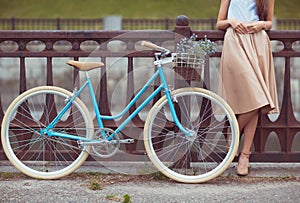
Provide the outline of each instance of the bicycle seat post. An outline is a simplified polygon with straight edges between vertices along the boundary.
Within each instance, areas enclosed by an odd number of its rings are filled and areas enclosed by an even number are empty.
[[[89,73],[88,75],[88,71],[85,71],[84,70],[86,79],[90,78]]]

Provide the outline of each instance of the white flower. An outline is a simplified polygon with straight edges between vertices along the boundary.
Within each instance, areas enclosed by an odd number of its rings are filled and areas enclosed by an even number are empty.
[[[215,53],[216,49],[215,47],[215,43],[208,39],[207,38],[206,36],[202,39],[198,41],[196,41],[197,37],[197,35],[193,34],[189,39],[185,38],[182,38],[177,44],[177,48],[176,52],[179,53],[197,54],[205,56],[210,54]]]

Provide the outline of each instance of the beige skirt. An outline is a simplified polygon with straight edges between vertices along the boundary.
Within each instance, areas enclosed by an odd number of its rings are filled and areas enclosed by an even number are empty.
[[[242,114],[256,109],[260,109],[264,112],[269,113],[273,113],[278,112],[278,103],[273,61],[272,52],[269,37],[264,30],[254,34],[237,34],[232,28],[228,28],[224,38],[223,50],[221,60],[220,74],[221,78],[219,88],[220,94],[228,103],[236,114]]]

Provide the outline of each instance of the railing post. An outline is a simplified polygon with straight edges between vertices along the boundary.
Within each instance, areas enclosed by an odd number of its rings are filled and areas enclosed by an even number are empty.
[[[189,26],[189,21],[188,17],[184,15],[181,15],[176,18],[176,25],[174,30],[175,34],[175,51],[176,49],[177,43],[183,38],[190,38],[191,34],[191,30]],[[176,79],[175,80],[175,84],[174,84],[176,88],[183,87],[184,87],[187,85],[187,81],[182,79],[183,78],[178,78]],[[180,75],[184,74],[185,76],[187,70],[184,70],[184,72],[179,71],[174,69],[176,73],[177,73]],[[174,68],[176,68],[175,66]],[[190,83],[189,81],[188,83]]]
[[[11,29],[14,30],[15,30],[15,18],[13,16],[11,19]]]
[[[60,18],[57,18],[56,21],[56,29],[59,30],[61,29],[61,23]]]
[[[215,18],[211,18],[211,30],[215,30],[216,28],[216,19]]]
[[[188,17],[184,15],[181,15],[176,18],[176,25],[174,30],[175,34],[175,41],[176,43],[179,42],[180,39],[184,37],[189,38],[191,35],[191,30],[189,26],[189,21]]]
[[[169,30],[169,23],[170,25],[169,21],[170,22],[169,18],[166,18],[165,21],[165,29],[168,30]]]

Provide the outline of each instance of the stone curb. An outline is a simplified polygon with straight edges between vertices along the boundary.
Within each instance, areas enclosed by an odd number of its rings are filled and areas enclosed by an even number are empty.
[[[118,174],[141,175],[149,174],[158,171],[154,168],[150,162],[126,162],[112,161],[102,162],[102,164],[95,162],[90,162],[86,161],[75,173],[91,172],[97,172],[107,174]],[[300,177],[300,163],[264,163],[258,162],[260,163],[250,163],[251,167],[250,168],[250,175],[248,176],[255,177]],[[7,161],[0,161],[0,172],[20,172]],[[224,172],[222,176],[236,176],[235,168],[237,163],[232,163],[228,169]]]

